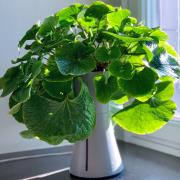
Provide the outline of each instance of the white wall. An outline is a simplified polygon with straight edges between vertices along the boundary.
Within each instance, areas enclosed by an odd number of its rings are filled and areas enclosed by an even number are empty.
[[[29,28],[40,19],[42,19],[46,16],[51,15],[59,9],[76,2],[86,2],[88,1],[78,0],[80,1],[71,0],[65,1],[67,0],[14,0],[10,1],[4,0],[0,0],[0,15],[1,19],[0,26],[0,76],[2,76],[7,68],[11,66],[11,60],[17,57],[18,55],[17,47],[18,41],[24,34],[28,27]],[[11,152],[50,147],[50,146],[45,143],[41,142],[37,140],[27,140],[22,138],[18,133],[25,129],[25,127],[14,120],[8,113],[8,98],[0,99],[0,153],[7,153]]]

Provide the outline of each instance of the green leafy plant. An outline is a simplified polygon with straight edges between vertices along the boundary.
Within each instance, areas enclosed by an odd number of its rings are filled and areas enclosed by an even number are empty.
[[[95,125],[95,106],[93,100],[85,83],[81,77],[91,72],[99,72],[99,74],[92,79],[96,93],[96,99],[102,103],[107,103],[110,101],[120,104],[128,103],[131,98],[132,103],[113,115],[112,118],[117,124],[128,131],[139,134],[146,134],[151,133],[159,129],[167,123],[173,116],[176,107],[175,103],[171,100],[174,92],[174,79],[180,77],[180,68],[177,54],[173,47],[167,43],[168,35],[158,28],[150,28],[138,23],[136,19],[130,16],[130,10],[119,8],[97,1],[90,5],[76,4],[72,5],[61,10],[53,15],[48,17],[41,23],[35,24],[26,33],[19,43],[19,48],[25,49],[25,54],[13,61],[14,66],[8,70],[0,80],[1,98],[11,94],[9,101],[10,112],[18,122],[25,124],[28,130],[21,133],[26,138],[36,137],[51,144],[59,144],[65,139],[71,142],[85,139],[90,135]],[[80,83],[80,89],[78,93],[74,91],[74,83]]]

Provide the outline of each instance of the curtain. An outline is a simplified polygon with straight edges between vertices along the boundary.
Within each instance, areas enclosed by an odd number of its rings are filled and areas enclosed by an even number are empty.
[[[160,25],[160,17],[159,0],[104,0],[104,2],[111,4],[115,6],[122,6],[123,8],[127,8],[131,10],[132,16],[136,17],[139,21],[141,21],[146,25],[152,27],[156,27]]]

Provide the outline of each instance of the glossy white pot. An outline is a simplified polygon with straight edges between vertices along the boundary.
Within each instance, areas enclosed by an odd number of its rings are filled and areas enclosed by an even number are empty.
[[[90,178],[88,179],[99,178],[104,179],[113,177],[119,175],[123,172],[124,167],[123,166],[122,160],[119,152],[114,133],[114,129],[111,121],[108,114],[108,108],[109,110],[108,104],[102,104],[97,101],[95,97],[95,93],[92,79],[97,73],[92,72],[85,76],[84,77],[84,81],[87,85],[94,100],[96,107],[96,126],[91,136],[87,140],[79,142],[74,145],[74,149],[73,153],[72,162],[70,169],[70,174],[78,178]]]

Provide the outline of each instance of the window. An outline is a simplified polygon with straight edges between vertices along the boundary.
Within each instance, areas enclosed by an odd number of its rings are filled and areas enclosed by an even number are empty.
[[[166,31],[169,36],[169,43],[174,46],[176,50],[180,53],[180,1],[178,0],[170,0],[172,1],[166,0],[160,0],[160,25],[163,30]],[[176,101],[177,105],[177,109],[175,117],[175,120],[180,120],[180,80],[175,83],[175,90],[174,101]]]
[[[169,36],[169,43],[173,45],[180,54],[180,0],[121,0],[121,6],[129,8],[134,11],[132,11],[132,15],[137,17],[138,19],[143,21],[147,25],[151,27],[155,27],[160,26],[165,31],[166,31]],[[122,140],[128,142],[142,146],[162,152],[174,155],[180,157],[180,138],[176,138],[180,136],[180,80],[175,83],[175,93],[174,100],[177,104],[177,111],[175,116],[174,121],[169,121],[169,123],[160,130],[152,134],[143,136],[130,133],[126,132],[122,130],[117,131],[117,137]]]

